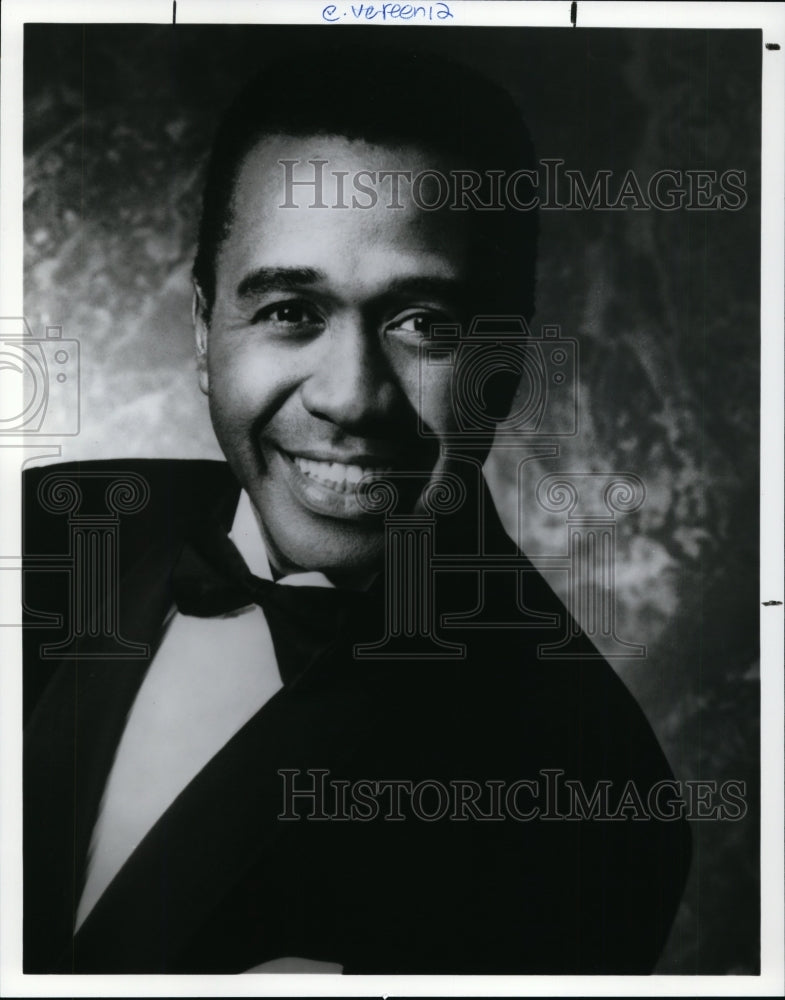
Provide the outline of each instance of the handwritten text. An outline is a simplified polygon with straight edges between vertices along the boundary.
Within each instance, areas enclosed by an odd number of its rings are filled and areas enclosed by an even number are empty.
[[[322,19],[330,23],[338,22],[348,17],[351,20],[374,21],[412,20],[429,21],[445,21],[455,17],[445,1],[424,5],[401,3],[386,3],[376,4],[368,3],[352,4],[348,6],[329,4],[322,9]]]

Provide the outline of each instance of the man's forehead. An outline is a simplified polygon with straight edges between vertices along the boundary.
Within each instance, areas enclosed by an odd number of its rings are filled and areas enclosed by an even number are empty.
[[[267,156],[274,160],[279,156],[293,156],[298,158],[328,154],[337,158],[343,155],[359,160],[376,169],[403,167],[407,163],[421,168],[424,162],[429,161],[435,166],[442,165],[447,156],[432,149],[423,143],[411,141],[367,139],[360,135],[325,132],[275,132],[261,135],[250,148],[246,160],[254,155]]]
[[[400,211],[417,207],[412,198],[412,179],[424,187],[433,187],[436,177],[449,173],[446,157],[419,144],[369,141],[359,137],[329,134],[294,134],[276,133],[260,137],[245,156],[238,171],[234,194],[234,204],[240,204],[244,198],[273,198],[283,209],[296,207],[345,211],[355,208],[365,211],[382,208]]]
[[[388,146],[340,136],[275,134],[260,139],[245,157],[236,184],[228,237],[222,248],[221,259],[233,267],[266,266],[310,266],[337,272],[342,265],[375,270],[382,256],[401,273],[427,266],[427,271],[444,276],[456,274],[466,247],[466,213],[424,210],[416,201],[412,178],[439,172],[438,160],[423,148]],[[428,197],[430,189],[421,183],[416,196]]]

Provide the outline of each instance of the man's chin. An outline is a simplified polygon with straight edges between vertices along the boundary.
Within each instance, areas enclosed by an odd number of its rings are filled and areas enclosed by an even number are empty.
[[[325,573],[330,579],[362,577],[378,572],[384,566],[385,534],[383,517],[366,515],[362,518],[331,517],[316,513],[301,503],[286,489],[272,489],[269,482],[248,491],[256,508],[262,535],[271,565],[279,572],[285,574],[315,571]]]
[[[337,585],[350,587],[363,585],[383,570],[385,549],[383,534],[377,533],[376,537],[351,538],[341,531],[332,531],[329,538],[315,533],[304,532],[296,537],[285,536],[270,546],[269,558],[278,572],[285,574],[316,571],[322,573]]]
[[[378,470],[355,481],[320,481],[321,468],[277,448],[270,448],[263,454],[261,470],[246,486],[256,509],[271,563],[282,573],[320,571],[333,580],[363,578],[383,570],[385,558],[385,518],[390,515],[433,513],[422,498],[430,491],[442,492],[441,478],[445,473],[440,460],[428,471]]]

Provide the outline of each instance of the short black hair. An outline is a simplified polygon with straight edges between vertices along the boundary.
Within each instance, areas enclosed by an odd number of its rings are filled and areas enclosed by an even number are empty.
[[[409,145],[447,156],[457,169],[511,173],[521,170],[537,171],[532,140],[515,101],[505,89],[464,65],[428,51],[410,49],[385,40],[361,45],[339,40],[337,32],[317,50],[297,50],[288,58],[269,63],[248,83],[228,109],[217,130],[208,162],[193,276],[202,293],[208,320],[216,293],[215,272],[218,252],[231,227],[234,186],[245,155],[265,136],[279,134],[296,136],[333,135],[384,145]],[[532,316],[534,305],[538,220],[537,209],[522,211],[507,207],[496,211],[475,211],[477,234],[472,284],[482,288],[497,310]]]

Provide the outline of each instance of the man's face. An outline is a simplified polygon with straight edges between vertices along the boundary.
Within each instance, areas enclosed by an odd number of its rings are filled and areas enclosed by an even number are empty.
[[[432,322],[464,322],[468,261],[468,213],[422,211],[409,200],[409,185],[401,183],[401,208],[390,208],[389,188],[377,186],[380,196],[375,208],[333,208],[331,171],[348,171],[345,201],[352,205],[351,179],[357,171],[447,169],[428,154],[414,149],[392,149],[337,137],[271,136],[260,141],[245,158],[236,183],[231,228],[216,261],[216,295],[209,323],[196,308],[197,351],[202,391],[208,393],[214,430],[230,465],[254,502],[272,562],[281,572],[315,569],[346,580],[379,568],[383,559],[384,533],[382,518],[368,514],[358,499],[357,484],[362,477],[387,474],[401,484],[401,505],[413,509],[423,488],[447,467],[439,444],[454,427],[450,393],[451,367],[427,368],[421,389],[420,346]],[[326,159],[324,200],[330,208],[313,208],[313,187],[293,187],[295,207],[285,208],[283,159],[299,160],[294,177],[313,176],[307,160]],[[431,434],[420,434],[418,415]],[[401,471],[417,474],[399,479]]]

